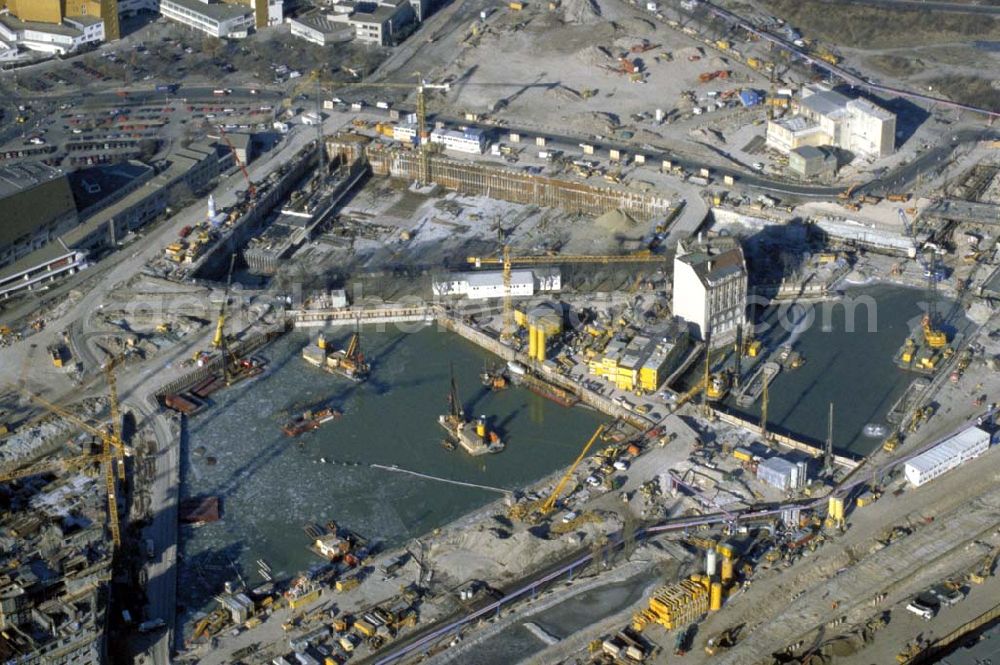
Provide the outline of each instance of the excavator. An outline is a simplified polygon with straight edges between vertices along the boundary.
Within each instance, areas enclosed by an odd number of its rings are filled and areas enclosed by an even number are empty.
[[[738,642],[743,623],[726,629],[708,639],[706,643],[705,650],[707,655],[712,656],[733,647]]]

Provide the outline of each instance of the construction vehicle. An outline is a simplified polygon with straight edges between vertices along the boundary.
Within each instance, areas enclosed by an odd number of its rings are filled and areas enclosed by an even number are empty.
[[[742,624],[721,631],[716,635],[709,638],[706,643],[705,650],[706,654],[711,656],[733,647],[737,642],[739,638],[739,634],[743,626]]]
[[[506,239],[502,237],[502,230],[498,229],[501,235],[500,257],[469,256],[466,262],[478,268],[488,265],[497,265],[502,266],[504,291],[501,339],[508,342],[512,339],[515,331],[513,306],[511,292],[511,274],[513,265],[538,265],[636,263],[664,263],[664,257],[649,252],[621,255],[567,255],[545,256],[512,256]]]
[[[212,346],[217,349],[223,349],[225,342],[225,337],[224,332],[229,294],[232,281],[232,276],[236,257],[236,253],[232,254],[227,279],[227,281],[219,311],[215,333],[212,342]]]
[[[848,189],[843,191],[838,194],[838,199],[843,200],[847,200],[849,201],[852,197],[854,191],[858,186],[857,184],[853,184],[848,187]]]
[[[604,431],[606,426],[602,423],[594,433],[583,448],[578,456],[557,484],[549,496],[539,509],[542,516],[546,516],[550,514],[554,508],[559,497],[572,475],[591,447]]]
[[[971,583],[978,584],[983,584],[988,577],[992,576],[995,567],[997,562],[1000,557],[1000,546],[993,549],[990,553],[985,556],[975,570],[969,573],[968,579]]]
[[[901,441],[901,434],[897,431],[894,432],[885,439],[882,445],[883,452],[895,452]]]
[[[946,333],[938,327],[934,310],[936,302],[937,281],[942,277],[936,259],[936,252],[929,252],[930,259],[925,261],[916,240],[914,226],[909,220],[903,209],[897,207],[897,213],[906,233],[910,236],[913,247],[913,251],[923,267],[927,282],[926,289],[927,311],[922,319],[921,324],[925,344],[932,349],[941,349],[947,346],[948,340]]]

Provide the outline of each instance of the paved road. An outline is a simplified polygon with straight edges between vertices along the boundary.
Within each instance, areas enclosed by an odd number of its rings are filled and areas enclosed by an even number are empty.
[[[950,13],[971,14],[991,16],[1000,16],[1000,5],[987,5],[941,2],[926,2],[922,0],[826,0],[831,4],[852,4],[876,7],[882,9],[896,10],[900,9],[932,12],[939,13]]]
[[[943,143],[923,153],[908,163],[900,166],[892,171],[865,184],[855,190],[859,194],[864,193],[883,196],[896,192],[905,192],[920,175],[947,165],[953,153],[959,146],[1000,137],[1000,133],[990,128],[964,128],[955,130],[943,138]]]

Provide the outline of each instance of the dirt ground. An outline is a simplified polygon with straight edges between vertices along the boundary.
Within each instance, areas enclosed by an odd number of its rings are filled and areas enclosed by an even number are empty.
[[[1000,53],[990,45],[1000,38],[1000,21],[985,16],[864,7],[852,4],[833,5],[815,0],[761,0],[760,7],[786,20],[800,31],[806,39],[817,39],[841,53],[848,63],[887,82],[942,95],[957,101],[990,108],[1000,107],[1000,92],[992,86],[992,77],[981,76],[983,72],[1000,67]]]
[[[560,133],[574,132],[610,136],[619,128],[634,131],[638,139],[655,143],[660,131],[651,119],[656,109],[682,111],[691,104],[682,98],[683,91],[696,89],[700,93],[750,85],[762,87],[767,83],[745,68],[736,66],[718,53],[708,52],[687,36],[656,24],[647,12],[612,0],[569,0],[552,12],[539,3],[520,12],[501,10],[488,17],[480,35],[468,38],[466,47],[441,76],[453,83],[446,101],[451,108],[480,113],[492,112],[503,118]],[[634,82],[617,70],[622,55],[634,62],[645,75],[643,82]],[[700,85],[698,75],[719,70],[731,70],[731,78]],[[652,47],[645,51],[632,50],[641,45]],[[632,117],[646,112],[650,118]]]

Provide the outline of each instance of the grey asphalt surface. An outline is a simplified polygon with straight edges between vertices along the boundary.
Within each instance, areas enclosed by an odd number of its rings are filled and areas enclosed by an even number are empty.
[[[826,0],[830,4],[848,4],[863,5],[892,10],[898,9],[924,11],[939,13],[954,13],[993,16],[1000,16],[1000,5],[974,4],[939,2],[925,2],[921,0]]]

